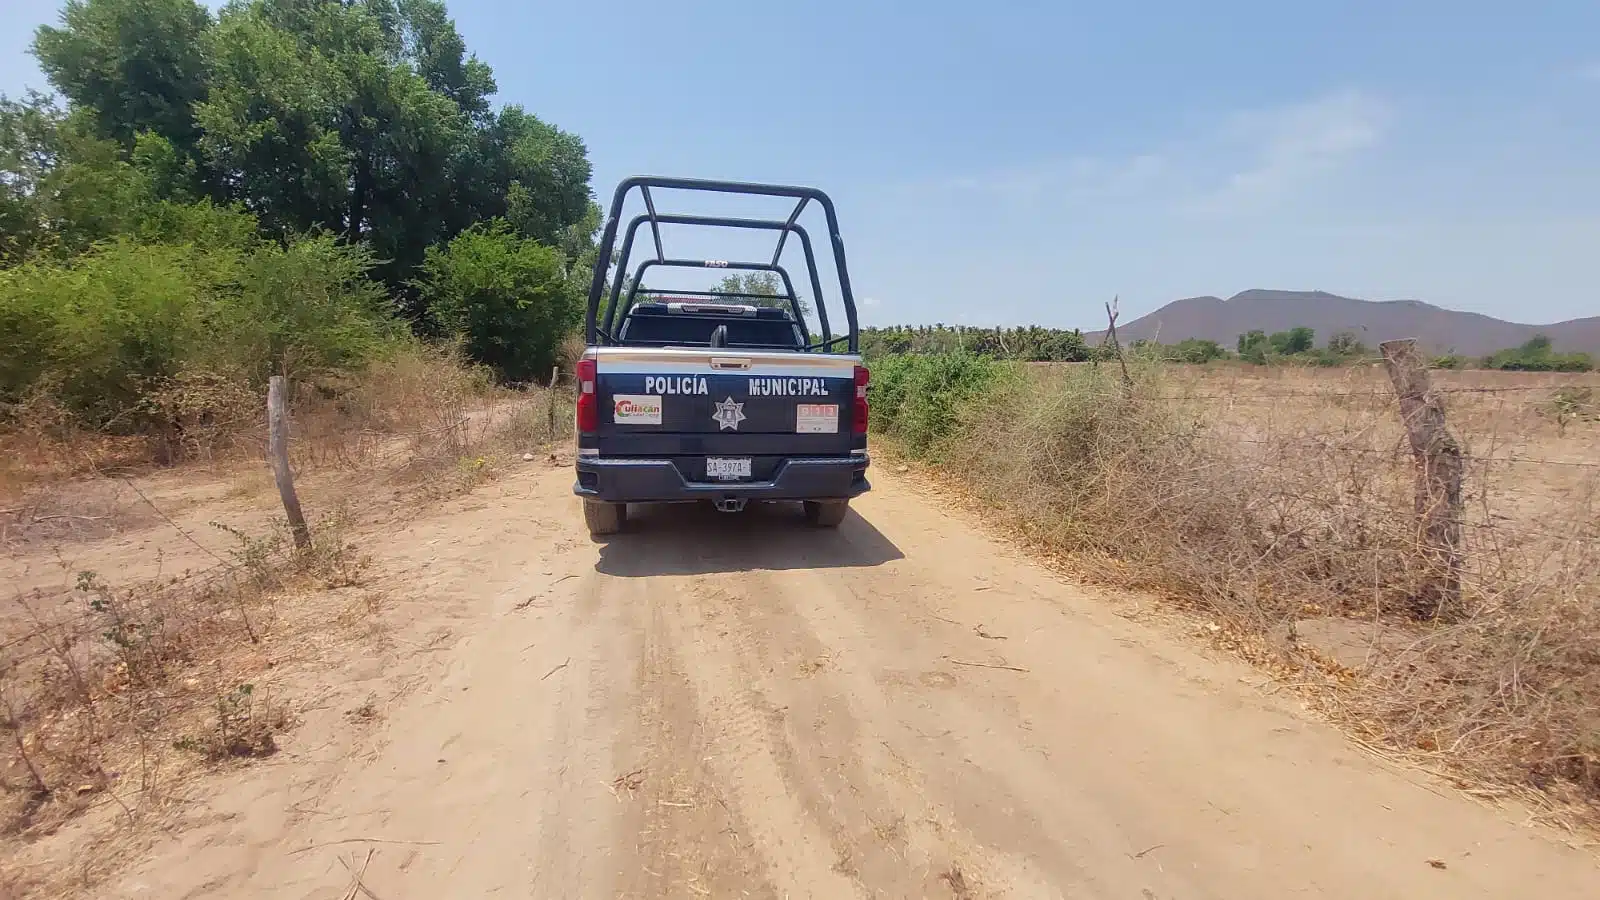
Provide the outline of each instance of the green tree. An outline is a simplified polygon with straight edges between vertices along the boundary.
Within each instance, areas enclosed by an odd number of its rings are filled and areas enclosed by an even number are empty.
[[[207,100],[196,107],[208,161],[225,175],[229,194],[258,212],[264,226],[283,234],[315,228],[343,235],[348,242],[367,241],[387,264],[380,271],[395,285],[420,262],[425,247],[450,235],[443,221],[452,204],[454,164],[464,153],[468,124],[462,108],[419,73],[404,41],[404,13],[385,3],[298,3],[291,0],[259,0],[226,7],[211,37],[212,78]]]
[[[199,131],[194,112],[207,91],[206,35],[212,23],[208,10],[195,0],[68,0],[63,10],[60,27],[44,26],[38,29],[32,50],[51,83],[76,106],[93,115],[99,134],[131,148],[138,133],[147,131],[163,136],[185,156],[194,157]]]
[[[490,68],[471,55],[440,0],[233,0],[215,19],[194,0],[71,0],[59,26],[39,29],[34,49],[52,82],[86,118],[85,135],[114,142],[150,178],[145,186],[157,200],[205,197],[244,204],[272,237],[319,229],[373,247],[377,275],[395,290],[405,292],[427,248],[489,218],[505,217],[519,233],[562,250],[568,269],[590,265],[599,216],[589,191],[591,171],[583,141],[514,106],[495,112],[489,104],[496,88]],[[0,214],[28,219],[9,203]]]
[[[1267,352],[1270,348],[1268,338],[1264,331],[1257,329],[1239,335],[1236,346],[1237,351],[1241,359],[1256,364],[1265,364]]]
[[[1228,357],[1227,350],[1215,341],[1191,338],[1182,341],[1170,348],[1169,355],[1182,362],[1192,364],[1202,364]]]
[[[97,137],[85,116],[64,114],[47,99],[36,94],[21,102],[0,98],[0,263],[16,264],[39,254],[69,255],[82,252],[95,242],[135,231],[157,201],[153,191],[157,171],[165,178],[181,176],[186,168],[172,156],[166,139],[147,133],[139,135],[136,152],[129,154],[118,143]]]
[[[520,236],[502,219],[467,229],[444,246],[428,248],[417,284],[439,334],[461,340],[471,357],[494,368],[505,380],[522,381],[547,378],[561,341],[577,324],[581,307],[576,281],[566,278],[561,252]]]
[[[1364,356],[1368,355],[1368,350],[1355,333],[1350,331],[1339,331],[1329,338],[1328,349],[1333,353],[1340,356]]]
[[[1586,353],[1554,353],[1551,338],[1542,334],[1537,334],[1517,348],[1498,351],[1483,360],[1483,364],[1486,368],[1507,370],[1580,372],[1593,370],[1594,360]]]
[[[1282,332],[1274,333],[1268,337],[1268,345],[1275,354],[1283,356],[1290,356],[1310,351],[1315,346],[1315,334],[1312,328],[1301,326]]]
[[[384,263],[378,271],[391,286],[403,288],[427,248],[481,221],[505,217],[519,234],[561,249],[571,263],[589,262],[599,215],[590,193],[591,170],[584,142],[514,105],[492,114],[487,105],[496,88],[489,68],[471,55],[438,0],[353,0],[349,3],[255,0],[225,9],[212,39],[212,83],[207,101],[198,107],[208,159],[231,178],[233,194],[261,213],[265,225],[287,231],[320,228],[370,243]]]
[[[979,356],[1019,360],[1071,362],[1088,360],[1093,355],[1080,330],[1065,330],[1031,326],[1011,328],[977,328],[940,324],[932,326],[903,326],[869,327],[862,329],[861,345],[866,356],[963,352]]]
[[[577,259],[592,249],[601,214],[590,193],[591,168],[582,139],[541,120],[513,104],[501,110],[491,126],[480,135],[477,154],[487,161],[488,180],[476,183],[473,207],[480,215],[505,216],[522,235],[562,249],[570,259]]]
[[[30,256],[50,240],[39,194],[41,187],[57,161],[60,151],[59,133],[61,113],[49,98],[33,93],[19,102],[0,95],[0,265],[15,264]]]
[[[792,310],[779,278],[773,271],[751,271],[740,273],[731,273],[726,275],[709,289],[717,294],[734,295],[733,299],[740,303]],[[809,319],[812,313],[811,305],[803,298],[799,298],[799,304],[802,315]]]

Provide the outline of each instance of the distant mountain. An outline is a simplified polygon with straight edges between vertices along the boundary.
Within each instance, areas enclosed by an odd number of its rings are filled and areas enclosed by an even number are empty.
[[[1211,339],[1232,350],[1239,335],[1254,328],[1270,333],[1300,326],[1313,328],[1320,347],[1336,332],[1351,331],[1365,344],[1374,347],[1383,340],[1412,337],[1434,352],[1452,351],[1474,357],[1521,344],[1537,333],[1550,336],[1556,351],[1579,351],[1600,354],[1600,316],[1542,325],[1512,323],[1480,314],[1445,309],[1415,300],[1367,301],[1316,291],[1247,290],[1226,300],[1212,296],[1193,297],[1172,302],[1154,312],[1118,325],[1118,337],[1124,342],[1143,339],[1172,344],[1187,338]],[[1104,332],[1090,334],[1091,343],[1098,341]]]

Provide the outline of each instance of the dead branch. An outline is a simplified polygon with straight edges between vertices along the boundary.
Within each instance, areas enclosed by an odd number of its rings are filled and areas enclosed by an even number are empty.
[[[290,855],[296,855],[318,849],[355,843],[364,843],[421,846],[434,846],[442,842],[429,840],[406,840],[357,837],[312,844],[305,847],[290,851]]]
[[[954,665],[970,667],[974,667],[1005,670],[1025,673],[1031,671],[1027,668],[1003,664],[994,664],[966,661],[946,657],[947,661]]]

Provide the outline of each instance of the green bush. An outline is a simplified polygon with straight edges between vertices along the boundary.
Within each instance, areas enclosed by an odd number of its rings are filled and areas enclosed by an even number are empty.
[[[213,338],[206,326],[205,308],[217,300],[209,291],[219,279],[210,271],[218,262],[229,272],[233,267],[183,247],[144,246],[118,241],[63,265],[37,261],[0,274],[0,346],[5,362],[0,371],[0,397],[11,403],[38,387],[50,390],[64,406],[97,427],[109,424],[135,408],[149,380],[176,374],[185,358]]]
[[[562,252],[516,235],[505,222],[498,220],[466,230],[444,246],[428,248],[417,285],[439,335],[459,339],[470,358],[493,368],[501,377],[512,381],[545,380],[554,364],[562,341],[578,323],[582,305],[575,282],[567,277]]]
[[[261,381],[274,372],[312,380],[327,373],[354,370],[384,350],[409,340],[409,330],[398,318],[384,288],[367,276],[374,260],[364,245],[350,246],[327,236],[297,239],[286,246],[269,245],[241,258],[239,288],[216,307],[218,331],[228,337],[218,345],[232,344],[228,358],[243,366],[253,380]]]
[[[231,248],[207,249],[191,244],[154,244],[125,239],[105,243],[64,263],[43,258],[0,272],[0,402],[14,403],[42,389],[89,426],[134,433],[149,425],[147,395],[169,381],[196,370],[229,374],[245,384],[259,384],[279,370],[307,379],[358,366],[385,347],[407,339],[405,329],[386,306],[381,289],[364,275],[371,263],[366,252],[323,237],[243,251]]]
[[[1578,352],[1570,353],[1558,353],[1553,351],[1550,339],[1544,335],[1536,335],[1519,347],[1498,351],[1483,360],[1484,368],[1518,371],[1570,372],[1585,372],[1594,369],[1593,359],[1587,354]]]
[[[877,360],[872,371],[871,403],[874,429],[898,439],[911,455],[924,457],[936,454],[940,444],[956,432],[960,425],[963,408],[993,386],[1006,367],[987,357],[968,353],[947,354],[891,356]]]
[[[1204,364],[1217,360],[1226,359],[1229,355],[1228,351],[1218,343],[1212,340],[1191,338],[1182,341],[1163,350],[1163,356],[1188,364]]]
[[[869,359],[904,353],[932,354],[966,352],[998,359],[1069,362],[1089,360],[1092,353],[1080,331],[1031,326],[1006,328],[951,326],[939,324],[932,326],[912,326],[864,327],[861,331],[862,354]]]

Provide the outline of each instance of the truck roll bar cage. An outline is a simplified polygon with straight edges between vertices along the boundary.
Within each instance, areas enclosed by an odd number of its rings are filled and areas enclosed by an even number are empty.
[[[817,311],[825,338],[831,338],[828,315],[810,236],[804,227],[792,221],[765,220],[673,214],[658,214],[652,223],[708,226],[755,230],[777,230],[782,232],[771,265],[777,266],[787,232],[792,231],[799,237],[810,278],[810,286],[817,303]],[[610,334],[618,316],[626,316],[633,306],[636,294],[640,292],[640,273],[636,273],[625,302],[619,308],[618,303],[624,269],[620,267],[611,287],[603,327]],[[647,215],[641,215],[631,220],[623,241],[620,253],[622,259],[629,258],[639,226],[652,219]],[[791,290],[786,296],[790,301],[792,313],[809,341],[809,333],[797,298]],[[717,292],[704,292],[708,296],[734,296]],[[666,261],[658,254],[657,265]]]
[[[789,232],[795,232],[801,242],[822,331],[822,341],[805,349],[814,350],[829,348],[843,340],[848,342],[848,352],[859,352],[859,324],[835,210],[831,198],[816,188],[653,176],[636,176],[623,180],[616,188],[601,239],[585,317],[585,337],[587,344],[614,343],[613,330],[629,313],[639,292],[643,275],[650,267],[709,268],[775,272],[782,279],[793,315],[809,343],[810,337],[791,278],[779,262]],[[661,223],[778,231],[779,237],[770,263],[666,258],[660,230]],[[793,198],[798,201],[786,221],[658,213],[650,188]],[[847,336],[833,337],[810,236],[796,220],[812,200],[822,207],[825,215],[848,326]],[[637,187],[641,194],[647,211],[630,222],[620,252],[616,275],[607,293],[606,270],[615,247],[620,217],[628,194]],[[620,295],[637,231],[647,221],[651,228],[656,258],[639,263],[625,300]],[[713,292],[673,291],[682,294],[733,297]],[[602,299],[608,299],[603,322],[598,320]]]
[[[634,304],[634,299],[640,291],[638,287],[646,271],[653,267],[678,268],[713,268],[740,271],[766,271],[776,273],[783,282],[785,291],[782,296],[789,300],[791,309],[807,343],[811,341],[806,324],[800,313],[800,305],[789,274],[783,267],[767,263],[674,259],[651,259],[641,262],[635,271],[633,282],[621,311],[621,319],[626,319]],[[756,298],[763,295],[740,294],[736,295],[723,295],[708,290],[706,294],[717,296]],[[611,310],[607,311],[607,326],[612,322]]]

